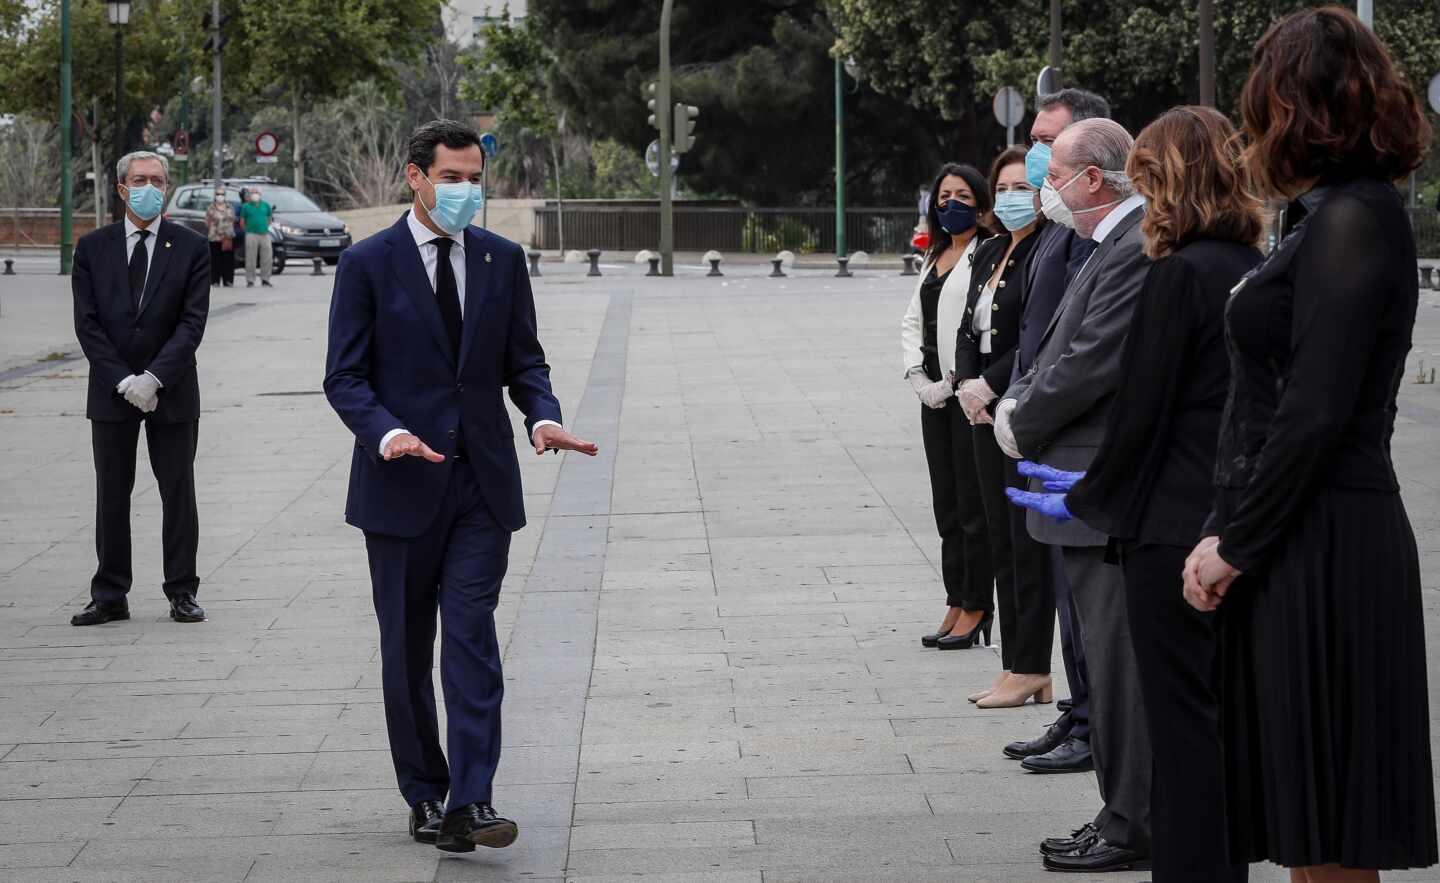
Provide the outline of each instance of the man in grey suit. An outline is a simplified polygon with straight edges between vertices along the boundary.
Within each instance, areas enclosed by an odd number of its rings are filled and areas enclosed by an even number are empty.
[[[1042,198],[1048,215],[1064,223],[1069,214],[1078,233],[1100,244],[1069,285],[1049,325],[1031,370],[1012,384],[996,409],[996,438],[1012,457],[1039,461],[1062,470],[1086,470],[1104,437],[1108,407],[1118,383],[1123,343],[1149,263],[1142,250],[1143,203],[1123,171],[1133,140],[1122,126],[1108,119],[1089,119],[1070,126],[1055,141]],[[1061,547],[1065,571],[1073,592],[1090,675],[1091,749],[1104,807],[1093,824],[1076,835],[1074,848],[1045,858],[1045,867],[1055,870],[1098,872],[1148,866],[1151,759],[1119,567],[1104,562],[1108,537],[1077,520],[1062,523],[1033,511],[1028,513],[1027,528],[1037,541]],[[1043,490],[1037,479],[1031,478],[1031,490]]]

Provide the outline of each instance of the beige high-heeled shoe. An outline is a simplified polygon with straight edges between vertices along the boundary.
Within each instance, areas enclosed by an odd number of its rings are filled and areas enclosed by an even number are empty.
[[[1026,675],[1011,673],[1007,680],[989,695],[976,703],[978,708],[1005,708],[1022,706],[1033,697],[1036,704],[1047,704],[1053,701],[1053,686],[1051,677],[1047,675]]]
[[[997,676],[996,680],[988,687],[970,694],[967,698],[971,703],[976,703],[995,692],[1005,681],[1010,675],[1010,671],[1001,671]]]

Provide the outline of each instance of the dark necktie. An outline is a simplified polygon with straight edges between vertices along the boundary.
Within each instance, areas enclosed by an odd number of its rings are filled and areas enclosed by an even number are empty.
[[[443,322],[450,341],[452,353],[458,360],[461,338],[462,320],[457,283],[450,260],[450,251],[455,242],[448,238],[438,238],[432,241],[438,251],[436,274],[436,294]]]
[[[148,251],[146,245],[146,238],[151,234],[146,230],[138,230],[139,241],[132,251],[129,262],[129,277],[132,306],[138,311],[141,304],[146,278],[148,266]]]

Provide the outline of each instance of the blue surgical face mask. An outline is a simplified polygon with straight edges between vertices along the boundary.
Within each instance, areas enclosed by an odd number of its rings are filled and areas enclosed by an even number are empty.
[[[938,207],[937,213],[943,230],[953,236],[963,233],[971,229],[976,225],[977,213],[975,207],[964,204],[957,199],[952,199]]]
[[[994,212],[1008,231],[1014,231],[1024,228],[1035,221],[1037,214],[1035,206],[1034,193],[1021,190],[1013,190],[999,193],[996,198]]]
[[[1037,189],[1042,187],[1048,168],[1052,153],[1051,145],[1036,141],[1027,152],[1025,162],[1026,176],[1029,183]]]
[[[153,185],[147,184],[140,187],[127,187],[128,193],[127,203],[132,212],[143,220],[148,221],[159,215],[164,205],[164,192]]]
[[[470,182],[449,183],[435,184],[431,181],[435,194],[435,206],[426,207],[430,217],[441,229],[452,235],[460,234],[469,224],[484,202],[484,193],[481,187]]]

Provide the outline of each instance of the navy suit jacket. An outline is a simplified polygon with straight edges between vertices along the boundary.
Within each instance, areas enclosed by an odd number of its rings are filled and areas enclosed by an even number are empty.
[[[156,234],[145,243],[153,252],[139,311],[133,305],[129,284],[129,261],[123,221],[106,225],[80,238],[74,253],[72,284],[76,336],[90,365],[86,417],[98,422],[126,422],[146,419],[158,423],[186,423],[200,420],[200,402],[196,356],[208,319],[210,291],[210,251],[206,238],[182,226],[162,219],[152,228]],[[156,410],[146,417],[115,390],[124,377],[149,371],[162,383]]]
[[[366,531],[400,537],[419,537],[436,518],[453,468],[473,468],[491,513],[502,527],[515,532],[526,524],[513,428],[501,397],[503,389],[526,418],[527,433],[540,420],[562,421],[560,406],[551,391],[548,366],[537,335],[536,313],[522,246],[471,226],[465,232],[466,287],[460,355],[453,359],[436,297],[404,215],[394,226],[352,246],[342,254],[333,288],[324,389],[329,402],[355,436],[346,513],[347,522]],[[379,447],[384,434],[395,428],[407,429],[447,459],[439,464],[408,456],[385,462]],[[455,462],[462,432],[467,462]]]

